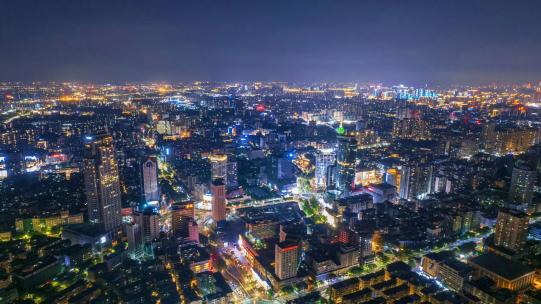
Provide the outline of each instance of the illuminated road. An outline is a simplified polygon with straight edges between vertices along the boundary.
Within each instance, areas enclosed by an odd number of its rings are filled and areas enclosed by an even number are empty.
[[[233,246],[221,247],[217,252],[221,258],[226,262],[226,268],[223,272],[225,276],[232,278],[234,282],[239,285],[244,294],[244,299],[250,299],[256,302],[267,299],[267,293],[263,287],[251,273],[251,267],[245,257]]]

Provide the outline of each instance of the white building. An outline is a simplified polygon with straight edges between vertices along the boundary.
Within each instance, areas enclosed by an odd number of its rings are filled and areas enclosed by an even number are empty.
[[[142,164],[142,170],[143,192],[144,198],[146,202],[155,201],[159,201],[158,175],[158,165],[156,157],[151,156],[145,159]]]
[[[316,158],[316,165],[315,172],[316,186],[319,188],[325,188],[327,184],[327,174],[328,168],[334,164],[336,160],[336,155],[333,149],[323,149],[317,151]]]

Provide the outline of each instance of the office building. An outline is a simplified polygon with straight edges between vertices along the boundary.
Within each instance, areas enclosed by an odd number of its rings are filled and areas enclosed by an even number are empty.
[[[211,206],[212,210],[212,217],[215,222],[218,222],[226,220],[226,191],[224,181],[223,179],[216,179],[211,182],[212,204]]]
[[[337,129],[338,137],[337,164],[337,172],[336,185],[337,189],[341,191],[343,196],[349,194],[354,187],[356,162],[357,143],[356,139],[348,134],[344,128],[341,126]]]
[[[134,214],[135,222],[140,226],[142,237],[144,243],[149,243],[158,238],[160,232],[159,215],[153,212],[152,209],[147,209],[142,212],[138,212]]]
[[[336,155],[332,149],[323,149],[317,151],[316,155],[315,168],[315,176],[316,186],[321,189],[325,189],[327,185],[327,178],[330,165],[331,167],[335,163],[336,159]]]
[[[211,166],[211,180],[220,179],[222,179],[225,185],[226,183],[227,186],[228,166],[228,159],[227,155],[223,154],[212,154],[209,158]]]
[[[194,219],[195,215],[194,201],[186,201],[171,205],[171,229],[175,237],[189,237],[189,222]]]
[[[144,246],[143,238],[141,229],[141,225],[135,222],[126,225],[126,234],[128,246],[128,253],[134,256],[138,256],[142,254]]]
[[[146,157],[141,166],[142,176],[142,186],[143,194],[145,202],[155,201],[159,200],[158,173],[158,165],[157,158],[153,156],[149,156],[151,157]]]
[[[234,188],[238,187],[238,171],[236,158],[232,156],[228,156],[227,165],[227,175],[226,180],[227,184],[227,188]]]
[[[89,137],[85,138],[83,167],[84,175],[85,193],[87,201],[89,221],[93,223],[98,223],[107,231],[120,227],[121,223],[121,197],[118,166],[115,157],[115,150],[113,144],[113,138],[109,135],[101,135],[93,137]]]

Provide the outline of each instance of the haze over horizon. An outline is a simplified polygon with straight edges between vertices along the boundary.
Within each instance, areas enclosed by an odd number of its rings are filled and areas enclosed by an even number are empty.
[[[4,13],[0,23],[0,81],[76,81],[102,83],[112,82],[183,81],[203,80],[220,81],[376,82],[421,85],[516,83],[541,80],[541,20],[538,13],[541,9],[541,2],[526,0],[517,2],[476,0],[442,1],[270,1],[108,1],[100,0],[88,2],[20,0],[0,2],[0,10]]]

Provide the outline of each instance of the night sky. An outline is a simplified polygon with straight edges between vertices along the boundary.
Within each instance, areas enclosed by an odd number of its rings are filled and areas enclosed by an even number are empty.
[[[71,80],[97,83],[135,81],[181,81],[204,80],[229,81],[342,81],[441,85],[456,84],[518,83],[541,80],[541,1],[459,0],[446,1],[432,0],[321,1],[315,0],[230,1],[104,0],[0,0],[0,81],[66,81]]]

